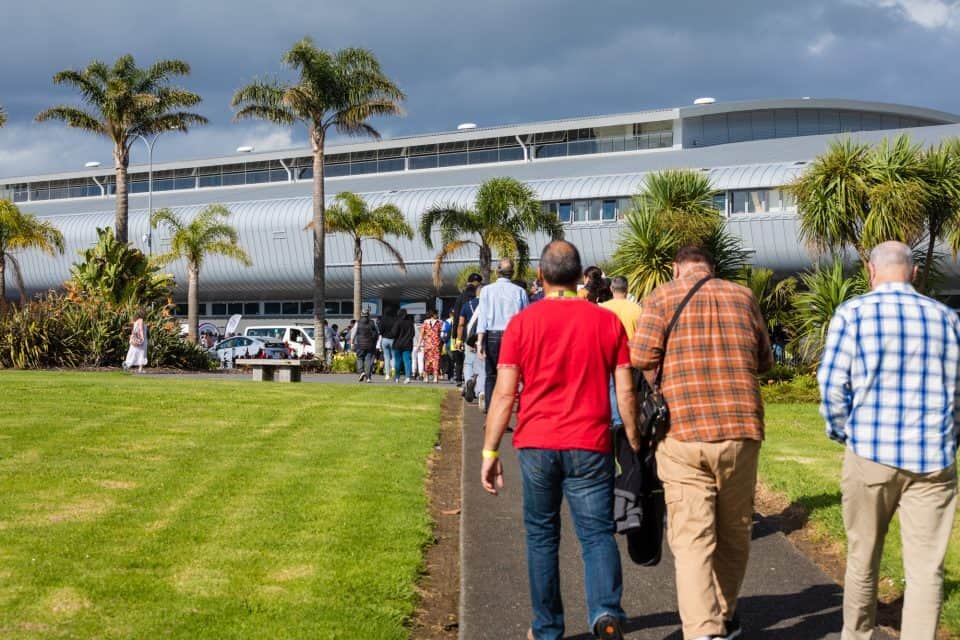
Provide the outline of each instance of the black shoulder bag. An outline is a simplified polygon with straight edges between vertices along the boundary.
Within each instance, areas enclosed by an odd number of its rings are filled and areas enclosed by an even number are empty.
[[[694,294],[708,281],[715,276],[710,275],[696,282],[678,306],[664,334],[663,347],[663,352],[660,365],[652,389],[641,371],[637,387],[640,398],[638,416],[638,427],[641,438],[659,441],[664,437],[669,429],[669,410],[661,392],[661,386],[668,342],[671,333],[681,313]]]

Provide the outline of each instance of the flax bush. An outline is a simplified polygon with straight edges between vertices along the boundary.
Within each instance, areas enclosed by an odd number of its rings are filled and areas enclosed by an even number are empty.
[[[9,309],[0,316],[0,367],[21,369],[95,367],[112,367],[120,365],[127,353],[129,332],[136,307],[129,304],[118,304],[97,295],[81,295],[74,291],[68,294],[51,293],[19,307]],[[149,337],[148,356],[150,366],[195,369],[209,369],[210,361],[203,350],[180,339],[178,328],[163,306],[146,308]]]

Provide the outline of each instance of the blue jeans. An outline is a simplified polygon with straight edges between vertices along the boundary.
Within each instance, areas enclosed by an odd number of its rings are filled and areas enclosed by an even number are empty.
[[[503,331],[491,331],[486,333],[484,338],[485,364],[485,371],[484,390],[486,401],[487,408],[491,400],[497,377],[497,367]]]
[[[395,380],[399,380],[401,364],[403,365],[403,369],[406,377],[411,377],[411,362],[412,350],[407,350],[401,351],[394,349],[393,352],[393,362],[394,368],[393,372]]]
[[[623,422],[619,412],[617,400],[614,378],[610,377],[610,391],[611,423],[614,426],[622,426]]]
[[[523,483],[524,520],[527,534],[527,559],[531,600],[534,614],[532,629],[537,640],[556,640],[562,637],[565,629],[560,587],[558,553],[560,538],[560,513],[563,496],[568,500],[585,567],[585,585],[589,624],[591,629],[602,615],[610,615],[623,620],[626,616],[621,606],[622,580],[620,553],[614,538],[615,530],[613,515],[614,461],[612,455],[582,450],[553,450],[528,448],[518,450]]]
[[[381,349],[383,353],[384,363],[384,374],[389,377],[393,366],[394,356],[394,350],[393,348],[394,340],[390,338],[381,338]]]

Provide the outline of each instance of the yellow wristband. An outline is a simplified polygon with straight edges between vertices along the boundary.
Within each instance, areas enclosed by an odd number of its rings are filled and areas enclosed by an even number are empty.
[[[493,450],[484,449],[482,452],[483,459],[494,459],[499,457],[499,451]]]

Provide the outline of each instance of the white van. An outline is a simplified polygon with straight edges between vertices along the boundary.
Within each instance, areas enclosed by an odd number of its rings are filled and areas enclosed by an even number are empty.
[[[272,326],[248,326],[244,332],[244,336],[266,338],[283,342],[288,348],[293,356],[298,358],[311,357],[315,354],[314,337],[314,327],[308,326],[276,325]]]

